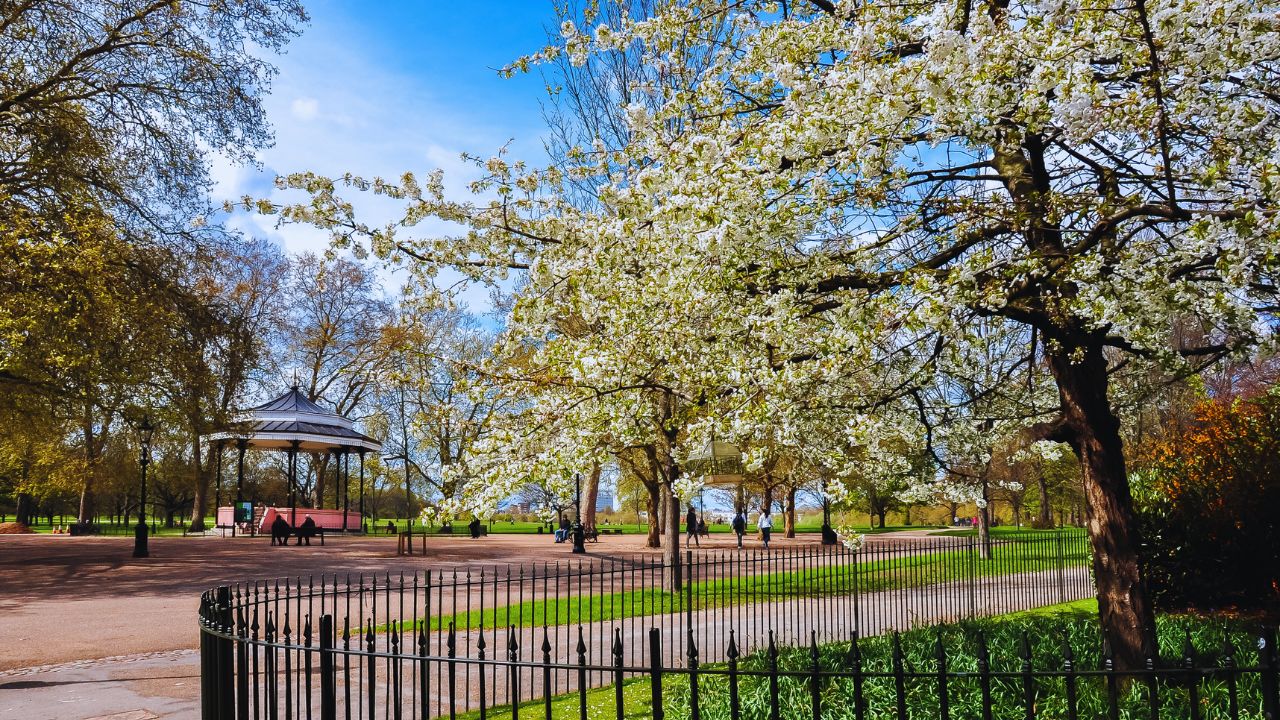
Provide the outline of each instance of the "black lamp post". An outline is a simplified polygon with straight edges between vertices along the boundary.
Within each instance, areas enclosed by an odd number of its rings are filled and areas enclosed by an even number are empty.
[[[138,512],[138,522],[135,529],[135,544],[132,557],[139,558],[149,557],[148,538],[148,528],[146,524],[145,508],[147,500],[147,470],[150,460],[150,447],[154,428],[151,424],[149,418],[145,417],[138,429],[141,448],[140,462],[141,470],[140,500]]]
[[[575,520],[572,528],[573,540],[572,552],[576,554],[585,554],[586,550],[584,545],[585,533],[582,523],[581,508],[581,475],[579,473],[575,475]]]
[[[827,495],[826,487],[827,483],[826,478],[822,478],[822,487],[823,522],[821,530],[822,545],[834,545],[837,541],[837,537],[830,524],[830,501]]]

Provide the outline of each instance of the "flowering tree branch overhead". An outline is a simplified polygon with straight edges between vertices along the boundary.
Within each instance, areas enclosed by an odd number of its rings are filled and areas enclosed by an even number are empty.
[[[396,184],[347,178],[345,183],[405,200],[404,222],[385,228],[361,227],[331,181],[302,174],[281,184],[310,192],[311,202],[266,210],[331,229],[338,244],[359,243],[386,257],[400,257],[427,276],[447,265],[483,280],[524,273],[508,333],[535,348],[541,365],[575,369],[596,388],[636,382],[627,370],[660,358],[664,385],[712,403],[704,415],[746,437],[788,415],[777,410],[833,401],[852,416],[890,406],[935,383],[939,354],[921,348],[984,346],[981,318],[1018,327],[1038,340],[1027,362],[1044,362],[1056,397],[1022,419],[1044,438],[1068,442],[1082,462],[1101,613],[1122,665],[1138,663],[1152,613],[1143,587],[1120,432],[1108,376],[1127,357],[1176,369],[1246,349],[1270,334],[1277,263],[1277,160],[1280,156],[1277,15],[1272,7],[1246,0],[1159,0],[1119,6],[1094,0],[1014,1],[800,2],[687,0],[597,25],[593,13],[563,27],[561,40],[516,67],[563,58],[578,64],[603,53],[640,52],[647,67],[671,69],[697,57],[699,73],[665,75],[625,108],[627,132],[566,154],[570,160],[542,170],[491,158],[470,202],[447,199],[438,173],[421,187],[411,175]],[[1193,317],[1207,329],[1203,346],[1170,347],[1169,327],[1179,317]],[[415,238],[410,228],[429,216],[457,222],[463,230],[447,238]],[[592,331],[572,340],[562,331],[567,317]],[[595,184],[590,203],[569,189]]]

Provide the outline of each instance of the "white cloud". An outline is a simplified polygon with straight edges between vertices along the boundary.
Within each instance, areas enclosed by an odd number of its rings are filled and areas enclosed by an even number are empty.
[[[451,193],[459,197],[479,172],[459,157],[464,151],[487,157],[514,137],[513,153],[533,160],[541,155],[536,108],[515,107],[503,117],[477,117],[475,109],[451,100],[450,93],[432,77],[408,76],[377,64],[377,53],[364,48],[319,14],[286,55],[273,59],[281,70],[264,105],[276,136],[276,144],[260,153],[261,168],[235,166],[225,161],[214,162],[214,204],[248,195],[283,203],[304,200],[302,195],[281,193],[273,186],[274,175],[308,170],[333,177],[349,173],[367,177],[397,178],[407,170],[420,175],[443,168]],[[314,228],[291,225],[277,226],[274,220],[238,211],[223,221],[229,226],[254,236],[271,238],[289,253],[322,252],[329,246],[327,234]],[[387,199],[350,192],[360,219],[371,225],[387,224],[399,217],[399,206]],[[489,309],[488,291],[477,287],[463,296],[473,312],[482,313]],[[414,230],[421,235],[445,234],[456,230],[441,222],[425,221]],[[397,272],[383,272],[384,290],[394,296],[404,278]]]
[[[303,121],[309,121],[315,118],[318,112],[319,106],[318,101],[314,98],[304,97],[293,100],[290,106],[290,110],[293,117]]]

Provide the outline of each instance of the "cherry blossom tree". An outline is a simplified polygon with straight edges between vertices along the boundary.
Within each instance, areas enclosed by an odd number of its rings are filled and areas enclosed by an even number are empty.
[[[1116,368],[1150,364],[1177,370],[1243,351],[1267,336],[1275,305],[1277,160],[1280,156],[1276,63],[1280,21],[1273,9],[1243,0],[1139,0],[1126,6],[1087,0],[1045,2],[920,0],[892,3],[841,1],[690,0],[598,26],[592,13],[563,27],[562,41],[514,65],[516,70],[561,57],[583,63],[593,54],[637,47],[649,67],[680,67],[696,56],[706,69],[682,82],[645,87],[660,101],[629,104],[624,147],[596,143],[567,154],[572,161],[539,170],[499,157],[478,161],[488,170],[468,202],[450,199],[438,172],[422,183],[408,174],[398,182],[295,175],[280,184],[309,193],[306,203],[261,209],[330,229],[337,247],[356,246],[408,262],[424,276],[452,266],[477,279],[501,279],[514,269],[528,279],[511,321],[531,337],[548,334],[552,318],[576,313],[597,329],[597,342],[563,361],[605,374],[637,347],[662,360],[671,384],[745,435],[788,416],[775,408],[813,404],[816,388],[837,381],[854,390],[841,401],[848,414],[871,413],[932,383],[933,359],[950,348],[982,343],[977,318],[1013,323],[1033,333],[1058,397],[1044,418],[1026,424],[1031,438],[1067,442],[1081,461],[1101,618],[1124,668],[1139,664],[1153,616],[1141,573],[1120,428],[1108,378]],[[362,224],[339,191],[343,184],[405,200],[404,222],[383,228]],[[1174,318],[1194,318],[1205,330],[1203,342],[1170,348],[1167,339]],[[408,229],[428,216],[453,221],[464,228],[450,237],[418,237]],[[595,181],[594,202],[583,206],[567,188]],[[894,421],[869,424],[898,434]]]

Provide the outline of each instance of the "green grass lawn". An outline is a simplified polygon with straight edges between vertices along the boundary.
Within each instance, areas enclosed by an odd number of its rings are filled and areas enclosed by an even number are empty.
[[[121,523],[100,522],[101,534],[107,536],[132,536],[136,525],[136,519]],[[44,534],[51,534],[56,526],[64,528],[77,521],[75,516],[66,516],[55,516],[55,521],[52,525],[46,522],[42,522],[28,526],[33,532]],[[152,536],[179,537],[185,535],[185,527],[175,522],[175,527],[169,528],[164,526],[163,522],[152,523],[148,517],[148,527]],[[211,516],[206,519],[206,529],[213,530],[215,519]]]
[[[966,549],[936,551],[918,554],[872,555],[873,560],[856,563],[822,565],[809,569],[770,573],[768,564],[757,566],[765,571],[755,574],[692,583],[679,595],[654,588],[586,595],[571,587],[564,597],[533,600],[468,612],[436,615],[425,620],[430,630],[446,629],[451,622],[460,629],[547,626],[616,620],[680,612],[691,602],[695,608],[715,607],[748,602],[765,602],[830,593],[845,594],[924,586],[952,581],[1058,568],[1060,550],[1066,567],[1080,567],[1089,561],[1082,542],[1062,543],[1041,541],[1003,544],[992,561],[979,560]],[[400,629],[417,629],[407,622]]]
[[[990,528],[990,534],[993,539],[998,539],[1024,537],[1038,537],[1051,536],[1057,534],[1079,534],[1084,532],[1083,528],[1068,527],[1049,529],[1037,529],[1025,526],[1020,528],[1015,526],[1002,525]],[[969,537],[977,537],[977,528],[948,528],[931,534],[941,536]]]
[[[547,525],[535,522],[494,520],[488,527],[489,532],[496,535],[509,534],[537,534],[541,527],[545,535],[551,533]],[[852,525],[851,529],[860,534],[875,535],[909,530],[936,529],[942,526],[920,525],[892,525],[882,528],[865,525]],[[643,524],[610,522],[611,524],[599,524],[599,529],[619,530],[626,535],[647,534],[647,526]],[[403,518],[379,518],[375,523],[371,519],[373,535],[384,534],[387,523],[391,522],[399,533],[408,529],[408,520]],[[821,532],[821,517],[813,517],[796,524],[797,533],[814,534]],[[729,534],[733,532],[729,524],[708,524],[708,532],[716,534]],[[460,520],[454,523],[454,534],[465,534],[466,523]],[[749,535],[755,535],[754,518],[749,521]],[[439,533],[439,525],[427,528],[429,533]],[[421,523],[414,522],[415,532],[422,529]],[[775,537],[781,537],[781,526],[775,529]]]

